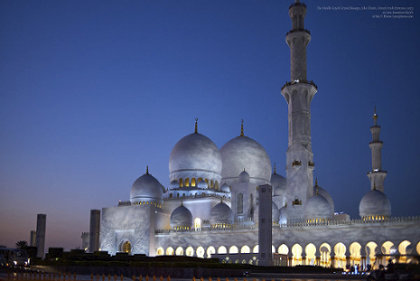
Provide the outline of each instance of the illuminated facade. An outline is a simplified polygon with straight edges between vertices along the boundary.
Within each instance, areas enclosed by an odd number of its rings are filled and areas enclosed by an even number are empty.
[[[165,187],[147,171],[135,181],[130,192],[130,200],[116,206],[102,209],[100,228],[100,249],[109,253],[126,252],[133,254],[194,256],[204,258],[216,256],[227,262],[259,264],[258,227],[259,209],[260,204],[257,187],[269,184],[272,188],[272,248],[274,263],[291,266],[301,264],[343,267],[358,264],[364,266],[368,264],[376,266],[390,256],[402,262],[411,262],[411,254],[420,254],[420,217],[391,218],[391,206],[383,188],[386,172],[382,170],[381,156],[382,142],[379,138],[380,127],[377,123],[378,116],[374,113],[374,124],[371,128],[373,138],[369,145],[372,151],[372,170],[368,174],[372,189],[362,197],[359,208],[361,219],[351,220],[348,215],[334,213],[334,202],[328,192],[313,179],[314,162],[311,144],[310,119],[310,104],[317,90],[315,83],[307,80],[306,47],[312,37],[304,27],[305,5],[298,1],[288,8],[293,27],[285,36],[291,52],[291,81],[283,86],[282,93],[288,105],[289,137],[286,161],[286,179],[272,170],[270,158],[263,147],[257,142],[244,134],[243,122],[239,135],[228,142],[220,149],[207,137],[199,133],[196,119],[194,132],[184,137],[174,146],[169,159],[169,186]]]

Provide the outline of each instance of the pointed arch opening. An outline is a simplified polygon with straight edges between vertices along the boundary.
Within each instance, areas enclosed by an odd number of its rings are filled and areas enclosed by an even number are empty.
[[[292,247],[292,253],[293,257],[292,262],[292,266],[301,265],[302,265],[302,251],[303,253],[302,247],[298,244],[294,244]]]
[[[316,248],[314,244],[310,243],[305,247],[306,259],[305,264],[308,265],[315,265],[316,263]]]
[[[334,267],[338,268],[342,268],[345,269],[346,267],[346,247],[343,243],[339,242],[334,246],[334,250],[335,258]]]

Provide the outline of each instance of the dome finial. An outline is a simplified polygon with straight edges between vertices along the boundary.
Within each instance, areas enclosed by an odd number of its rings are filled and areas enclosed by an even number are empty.
[[[374,107],[374,115],[373,113],[374,124],[376,127],[377,123],[378,115],[377,116],[376,109],[376,104]]]
[[[198,119],[196,116],[195,121],[195,129],[194,133],[196,133],[197,135],[198,131]]]
[[[146,173],[148,176],[149,173],[148,164],[146,167]]]
[[[318,183],[317,178],[316,176],[315,182],[315,186],[318,186]]]
[[[244,136],[244,126],[243,128],[244,121],[245,120],[241,119],[241,131],[240,136]]]
[[[276,174],[276,162],[274,162],[273,167],[273,174]]]

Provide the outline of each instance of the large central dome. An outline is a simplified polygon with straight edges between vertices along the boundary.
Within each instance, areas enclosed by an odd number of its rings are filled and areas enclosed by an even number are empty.
[[[222,177],[224,182],[230,183],[236,180],[241,172],[245,170],[249,175],[250,181],[254,181],[259,184],[269,183],[271,176],[271,164],[270,159],[264,148],[259,143],[252,139],[241,134],[241,135],[229,141],[221,148],[221,152],[223,164]]]
[[[193,186],[191,179],[195,181],[203,180],[207,179],[209,181],[220,182],[222,166],[221,156],[219,150],[212,140],[205,136],[196,132],[186,136],[177,142],[170,155],[169,165],[170,177],[171,182],[188,179],[188,180]]]

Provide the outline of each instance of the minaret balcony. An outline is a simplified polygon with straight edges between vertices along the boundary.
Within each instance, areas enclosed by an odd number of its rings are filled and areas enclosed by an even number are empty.
[[[308,34],[309,35],[311,35],[310,31],[306,29],[294,29],[290,30],[290,31],[286,33],[286,36],[290,34],[292,34],[298,32],[304,32]]]
[[[387,173],[387,171],[378,169],[373,169],[373,170],[368,172],[367,174],[368,176],[372,174],[382,174],[386,175]]]
[[[306,8],[307,7],[306,4],[305,4],[301,2],[294,2],[296,3],[292,3],[289,7],[289,9],[293,8],[291,7],[302,6]]]
[[[316,90],[318,89],[316,84],[312,81],[304,80],[296,80],[288,82],[287,82],[282,86],[281,90],[283,90],[285,87],[298,84],[306,84],[314,86]]]

